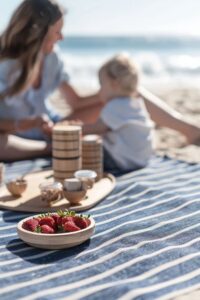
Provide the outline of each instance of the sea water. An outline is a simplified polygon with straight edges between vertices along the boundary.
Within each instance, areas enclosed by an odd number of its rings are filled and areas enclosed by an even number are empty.
[[[115,54],[123,52],[131,56],[139,66],[141,75],[141,82],[148,85],[154,83],[155,85],[164,84],[179,84],[200,86],[200,38],[193,37],[157,36],[135,36],[127,37],[125,36],[119,37],[114,36],[108,37],[93,36],[93,37],[78,36],[64,38],[60,45],[67,70],[70,76],[71,83],[82,88],[96,89],[99,85],[98,80],[98,69],[105,61]]]

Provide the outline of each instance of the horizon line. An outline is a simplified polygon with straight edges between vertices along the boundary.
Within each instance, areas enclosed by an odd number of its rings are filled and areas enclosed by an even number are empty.
[[[177,33],[136,33],[128,34],[130,33],[122,33],[118,34],[114,33],[105,34],[101,33],[68,33],[70,32],[66,33],[65,31],[64,36],[65,38],[69,37],[73,37],[92,38],[97,38],[95,37],[102,38],[114,38],[112,37],[121,38],[141,37],[158,38],[189,38],[200,39],[200,34],[196,34],[184,33],[181,34]]]

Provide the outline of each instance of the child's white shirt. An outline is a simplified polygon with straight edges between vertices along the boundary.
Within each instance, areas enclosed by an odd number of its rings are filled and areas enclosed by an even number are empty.
[[[140,98],[119,97],[111,100],[107,103],[102,110],[100,117],[104,124],[111,129],[103,136],[104,147],[114,159],[121,169],[128,170],[137,167],[142,167],[146,165],[153,153],[153,123],[150,119],[142,99]]]

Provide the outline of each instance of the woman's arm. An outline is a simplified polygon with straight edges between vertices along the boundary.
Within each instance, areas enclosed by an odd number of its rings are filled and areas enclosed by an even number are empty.
[[[174,125],[169,122],[170,121],[175,119],[179,119],[181,118],[181,114],[176,111],[168,105],[162,100],[158,97],[153,94],[143,87],[139,87],[139,95],[144,99],[148,112],[149,112],[152,119],[157,125],[169,127]]]
[[[11,133],[15,133],[19,131],[25,131],[34,128],[39,128],[43,129],[43,126],[46,130],[46,127],[50,127],[51,124],[45,115],[41,116],[25,118],[20,120],[10,120],[8,119],[4,120],[0,120],[0,133],[4,133],[7,134]]]
[[[191,121],[185,119],[185,117],[166,104],[165,102],[144,88],[143,87],[139,87],[139,92],[140,96],[144,99],[147,109],[152,119],[156,124],[160,126],[167,127],[180,132],[184,135],[185,135],[189,143],[193,143],[197,140],[200,139],[200,127],[199,127]]]
[[[67,82],[63,82],[60,86],[59,89],[62,94],[66,100],[69,105],[71,106],[74,111],[80,110],[80,109],[96,105],[101,103],[101,101],[98,93],[96,93],[96,94],[84,97],[82,97],[76,93],[72,86],[70,86]]]
[[[24,131],[32,128],[35,127],[35,120],[31,119],[23,119],[18,121],[14,120],[10,120],[8,119],[6,120],[0,120],[0,132],[3,133],[14,133],[18,131]]]

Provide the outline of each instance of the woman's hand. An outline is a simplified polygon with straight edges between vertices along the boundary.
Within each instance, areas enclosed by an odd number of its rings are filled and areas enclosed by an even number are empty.
[[[54,124],[47,115],[43,114],[44,115],[38,116],[35,118],[36,127],[40,128],[43,132],[43,133],[47,135],[51,135],[52,133],[53,128]]]
[[[45,115],[31,117],[17,121],[15,121],[15,132],[20,131],[24,131],[29,130],[33,128],[38,128],[42,130],[45,134],[50,135],[51,135],[53,126],[54,124],[49,118],[48,116],[44,114]]]

